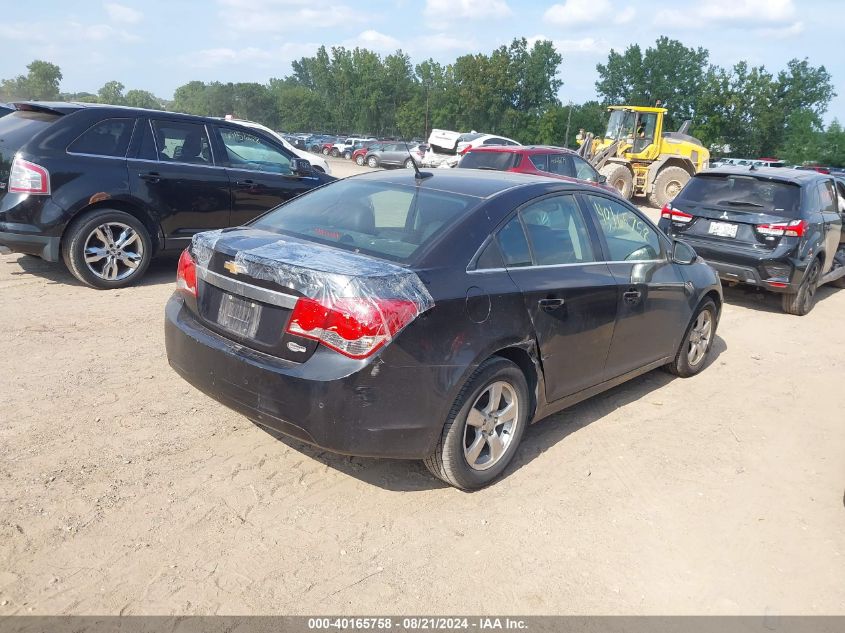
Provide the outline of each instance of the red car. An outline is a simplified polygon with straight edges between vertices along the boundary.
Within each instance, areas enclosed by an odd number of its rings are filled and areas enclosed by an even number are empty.
[[[573,151],[564,148],[549,146],[499,146],[484,146],[472,148],[465,153],[456,167],[461,168],[489,169],[547,176],[575,182],[589,182],[606,190],[618,193],[613,187],[605,184],[606,178],[598,173],[590,164]]]

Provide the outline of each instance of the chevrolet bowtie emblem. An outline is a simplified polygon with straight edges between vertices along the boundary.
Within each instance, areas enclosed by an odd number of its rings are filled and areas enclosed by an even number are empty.
[[[237,275],[246,272],[245,267],[232,260],[224,262],[223,267],[228,271],[234,275]]]

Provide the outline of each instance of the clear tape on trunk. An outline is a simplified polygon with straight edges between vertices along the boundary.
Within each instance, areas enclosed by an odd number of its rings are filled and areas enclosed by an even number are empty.
[[[410,301],[416,306],[416,317],[434,306],[434,300],[416,273],[395,263],[313,242],[306,242],[279,236],[272,241],[266,241],[270,234],[266,231],[246,228],[234,231],[225,229],[200,233],[193,237],[192,250],[197,266],[207,269],[215,250],[229,254],[233,259],[238,274],[243,274],[247,283],[249,278],[269,281],[283,288],[291,289],[326,306],[343,304],[342,299],[387,299]]]

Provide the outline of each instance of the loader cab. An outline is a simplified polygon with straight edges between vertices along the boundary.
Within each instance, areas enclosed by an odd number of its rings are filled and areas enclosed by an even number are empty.
[[[612,107],[605,138],[611,141],[619,140],[623,146],[620,153],[625,152],[631,160],[655,160],[660,153],[660,139],[662,134],[663,118],[666,110],[662,108],[640,107]]]

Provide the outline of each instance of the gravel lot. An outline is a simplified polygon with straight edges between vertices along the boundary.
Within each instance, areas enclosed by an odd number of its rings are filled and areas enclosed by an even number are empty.
[[[530,428],[520,452],[504,480],[471,495],[440,485],[419,463],[339,457],[270,434],[189,387],[168,366],[163,349],[163,306],[173,287],[175,260],[156,261],[141,286],[117,291],[94,291],[78,285],[64,269],[27,256],[1,255],[0,274],[0,614],[255,614],[366,613],[845,614],[845,434],[842,409],[845,292],[823,287],[815,310],[804,319],[781,314],[777,299],[730,289],[710,367],[688,381],[655,371]],[[356,166],[333,160],[337,176]]]

